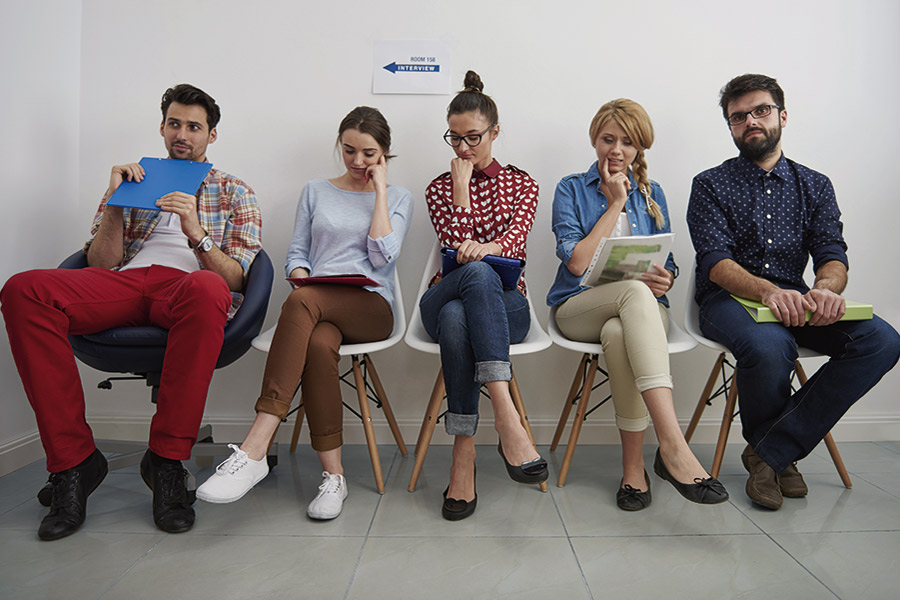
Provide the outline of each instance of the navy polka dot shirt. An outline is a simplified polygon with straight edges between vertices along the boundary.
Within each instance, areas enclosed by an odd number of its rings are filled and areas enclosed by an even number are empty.
[[[695,176],[686,217],[696,254],[696,301],[702,304],[703,298],[720,287],[708,280],[709,270],[722,259],[732,259],[753,275],[805,293],[809,289],[802,279],[810,254],[815,270],[828,261],[835,260],[848,264],[840,214],[832,184],[825,176],[783,156],[769,173],[745,157],[740,156]]]

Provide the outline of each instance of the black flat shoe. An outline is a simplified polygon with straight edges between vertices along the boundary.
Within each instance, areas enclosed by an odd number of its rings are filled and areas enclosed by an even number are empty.
[[[703,478],[695,478],[694,483],[686,484],[677,481],[669,472],[661,458],[659,449],[657,449],[654,465],[654,471],[658,476],[672,484],[679,493],[686,499],[695,503],[708,504],[717,504],[728,500],[729,495],[724,486],[715,477]]]
[[[87,498],[99,485],[108,473],[108,463],[102,453],[96,449],[92,454],[78,465],[65,471],[51,474],[48,484],[50,491],[49,505],[51,510],[41,521],[37,534],[41,540],[50,541],[65,537],[77,531],[85,521]]]
[[[546,481],[549,476],[547,461],[540,457],[531,461],[527,461],[520,466],[513,466],[507,460],[502,449],[502,444],[498,442],[498,451],[505,464],[509,477],[517,482],[529,484],[534,483],[540,483]]]
[[[187,487],[188,472],[183,468],[180,461],[170,461],[156,456],[148,449],[141,461],[140,470],[142,478],[146,484],[153,492],[153,519],[158,528],[169,533],[179,533],[187,531],[193,526],[195,517]]]
[[[470,516],[474,513],[477,503],[477,491],[472,501],[459,500],[447,497],[449,489],[449,484],[443,493],[442,515],[444,519],[451,521],[458,521],[466,518]],[[477,469],[474,476],[477,476]]]
[[[639,511],[649,506],[651,502],[650,482],[648,474],[644,470],[644,473],[647,490],[643,491],[638,490],[627,484],[622,485],[624,479],[620,481],[620,485],[616,495],[616,501],[618,508],[627,511]]]

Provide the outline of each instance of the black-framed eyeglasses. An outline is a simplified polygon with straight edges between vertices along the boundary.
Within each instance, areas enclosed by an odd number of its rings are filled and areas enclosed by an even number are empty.
[[[478,146],[481,142],[484,135],[488,133],[497,123],[494,123],[481,133],[475,134],[469,134],[462,136],[451,134],[449,129],[444,133],[443,138],[447,144],[454,148],[459,147],[462,141],[465,140],[465,143],[471,148]]]
[[[783,108],[777,105],[769,104],[765,104],[756,107],[750,111],[744,112],[736,112],[729,115],[726,119],[730,126],[737,126],[743,124],[746,120],[748,115],[752,115],[756,119],[761,119],[766,117],[771,113],[772,109],[778,109],[779,111]]]

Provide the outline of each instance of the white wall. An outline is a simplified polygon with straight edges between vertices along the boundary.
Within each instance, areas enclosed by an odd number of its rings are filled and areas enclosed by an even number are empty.
[[[0,78],[3,88],[0,100],[0,176],[4,190],[3,204],[4,218],[0,220],[0,282],[21,270],[55,265],[76,247],[84,234],[71,226],[84,218],[77,206],[79,183],[78,155],[81,17],[81,2],[56,2],[52,10],[47,10],[46,3],[4,2],[0,4]],[[0,474],[42,456],[33,414],[25,398],[4,333],[4,341],[0,346]]]
[[[751,8],[745,3],[640,1],[625,3],[516,1],[427,3],[406,1],[318,3],[305,2],[163,1],[149,5],[109,0],[84,0],[81,18],[80,103],[69,91],[56,100],[80,115],[65,120],[68,128],[80,125],[78,148],[67,148],[52,129],[50,144],[69,162],[79,155],[77,217],[56,242],[30,236],[20,240],[10,272],[39,264],[52,264],[74,247],[72,230],[85,235],[111,165],[164,153],[158,133],[160,94],[169,85],[186,80],[203,88],[218,100],[223,111],[218,140],[209,150],[210,161],[250,182],[260,198],[264,221],[264,244],[279,268],[289,240],[296,198],[307,179],[340,174],[333,146],[337,123],[350,108],[364,103],[381,108],[393,127],[396,158],[390,166],[390,180],[414,191],[417,212],[399,264],[409,315],[421,275],[422,257],[434,238],[420,194],[430,179],[447,169],[452,152],[441,140],[448,96],[372,96],[372,42],[384,39],[440,39],[453,46],[452,82],[456,90],[467,67],[477,69],[500,108],[502,133],[494,155],[531,172],[544,192],[529,245],[529,282],[534,296],[541,301],[558,266],[549,225],[553,188],[562,175],[585,169],[594,158],[585,133],[593,113],[606,100],[626,95],[644,104],[654,121],[658,141],[648,154],[651,175],[666,188],[676,239],[676,260],[687,270],[693,258],[684,216],[692,175],[736,154],[717,106],[717,91],[730,77],[749,71],[777,76],[786,91],[789,122],[783,142],[787,155],[832,177],[843,211],[852,269],[848,297],[871,301],[883,317],[900,325],[897,291],[877,257],[897,215],[888,178],[895,154],[892,136],[886,135],[898,83],[900,4],[887,0],[849,4],[835,0],[781,3]],[[517,358],[515,364],[539,443],[548,441],[578,356],[555,347],[538,355]],[[436,359],[400,345],[376,357],[408,442],[414,440],[437,367]],[[265,359],[254,351],[214,377],[206,413],[232,439],[246,432]],[[99,375],[84,368],[90,419],[96,430],[126,430],[142,436],[150,410],[144,388],[119,384],[113,394],[92,389]],[[898,372],[890,374],[838,427],[836,439],[900,439],[900,411],[891,392],[900,382]],[[673,358],[678,415],[687,420],[711,365],[713,352],[700,349]],[[587,422],[584,441],[615,441],[611,409],[603,409]],[[65,64],[51,71],[53,78],[68,81],[75,69],[65,39],[53,41],[48,52],[66,55]],[[267,324],[274,324],[287,288],[276,283]],[[680,322],[687,293],[682,281],[672,293],[675,318]],[[712,441],[718,406],[699,430],[696,441]],[[361,441],[361,428],[348,422],[347,440]],[[12,76],[22,79],[41,64],[26,54],[28,70]],[[22,392],[10,382],[10,406]],[[540,301],[537,314],[546,322],[547,308]],[[26,203],[14,213],[25,218]]]

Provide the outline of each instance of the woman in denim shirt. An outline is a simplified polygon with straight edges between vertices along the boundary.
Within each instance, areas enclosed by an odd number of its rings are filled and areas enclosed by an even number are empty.
[[[688,500],[709,504],[723,502],[729,497],[724,487],[704,470],[691,451],[680,430],[674,410],[666,333],[668,325],[668,303],[665,294],[673,285],[677,269],[670,253],[665,266],[655,264],[642,280],[627,280],[603,284],[592,288],[580,286],[580,280],[602,238],[670,232],[666,201],[661,187],[648,179],[644,152],[653,143],[653,128],[646,111],[634,101],[619,98],[602,106],[593,119],[588,132],[598,158],[586,172],[563,177],[556,189],[553,206],[553,229],[557,242],[557,254],[562,262],[547,298],[548,305],[557,307],[555,318],[562,333],[571,340],[602,344],[622,443],[624,474],[615,498],[620,509],[634,511],[646,508],[651,502],[650,483],[643,464],[643,436],[651,414],[659,445],[653,470],[669,482]]]

